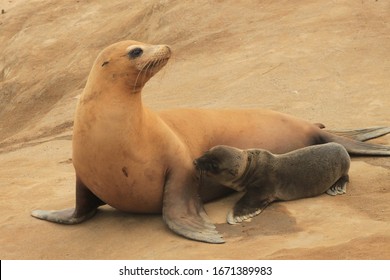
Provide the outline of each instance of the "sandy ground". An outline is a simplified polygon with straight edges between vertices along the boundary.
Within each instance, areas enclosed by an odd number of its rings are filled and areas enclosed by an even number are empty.
[[[125,39],[170,44],[175,55],[165,68],[148,83],[143,92],[145,104],[154,109],[181,107],[224,108],[232,107],[251,108],[263,107],[289,113],[314,122],[321,122],[331,129],[356,128],[390,124],[390,2],[382,0],[349,1],[345,0],[261,1],[82,1],[0,0],[0,137],[0,259],[390,259],[390,158],[354,157],[350,173],[351,182],[346,195],[335,197],[324,195],[314,198],[273,204],[251,222],[233,226],[225,224],[225,215],[238,198],[237,194],[205,205],[206,210],[226,240],[222,246],[191,241],[173,234],[163,223],[160,215],[137,215],[119,212],[105,205],[92,220],[76,226],[62,226],[29,217],[32,209],[57,209],[74,206],[74,172],[71,161],[72,120],[78,96],[81,92],[93,61],[100,50],[111,43]],[[374,142],[390,145],[390,136],[384,136]]]

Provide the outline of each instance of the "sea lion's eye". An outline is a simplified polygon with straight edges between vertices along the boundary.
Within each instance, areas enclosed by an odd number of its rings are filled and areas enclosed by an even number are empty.
[[[211,165],[211,170],[214,172],[218,172],[219,168],[218,169],[218,164],[214,162],[212,162]]]
[[[143,52],[143,50],[142,49],[137,47],[137,48],[134,49],[128,52],[128,56],[133,59],[141,56]]]

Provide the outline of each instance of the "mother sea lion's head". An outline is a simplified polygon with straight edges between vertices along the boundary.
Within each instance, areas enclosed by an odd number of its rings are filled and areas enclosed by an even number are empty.
[[[171,49],[166,45],[152,45],[129,40],[116,43],[106,48],[98,55],[93,68],[95,79],[99,79],[105,82],[111,82],[115,84],[127,87],[134,93],[139,92],[148,80],[166,65],[171,55]]]

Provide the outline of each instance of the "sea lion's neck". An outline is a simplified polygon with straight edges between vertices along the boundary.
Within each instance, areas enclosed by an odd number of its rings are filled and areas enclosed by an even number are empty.
[[[260,164],[269,162],[273,155],[265,151],[261,152],[259,150],[251,149],[247,149],[247,164],[245,169],[243,173],[240,177],[236,182],[240,186],[247,189],[253,187],[261,186],[262,180],[267,177],[266,169]]]
[[[254,166],[256,165],[255,158],[254,160],[255,155],[251,152],[247,152],[247,156],[246,165],[244,170],[241,176],[233,182],[235,185],[239,186],[240,189],[245,189],[246,185],[247,185],[249,180],[250,180],[251,175],[253,175]]]
[[[122,131],[125,129],[128,133],[137,132],[142,128],[142,124],[145,117],[145,109],[143,105],[141,93],[143,87],[132,88],[130,84],[125,82],[123,77],[109,80],[102,78],[91,73],[84,90],[80,98],[76,113],[76,119],[83,120],[77,125],[82,125],[91,128],[105,129],[107,133],[116,133],[116,123],[117,129]]]

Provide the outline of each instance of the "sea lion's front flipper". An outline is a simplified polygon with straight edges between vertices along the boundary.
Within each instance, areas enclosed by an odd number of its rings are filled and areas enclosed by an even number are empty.
[[[173,170],[167,177],[164,189],[162,214],[165,222],[171,230],[178,234],[190,239],[211,243],[224,243],[223,239],[216,229],[215,225],[210,220],[204,210],[203,205],[198,193],[198,184],[191,171],[186,174],[175,174]]]
[[[231,211],[230,210],[228,214],[226,219],[229,224],[237,224],[249,219],[258,215],[271,203],[271,199],[266,196],[263,189],[252,188],[247,190],[247,191],[235,205]]]
[[[80,223],[94,216],[96,212],[98,206],[106,204],[93,194],[81,181],[77,176],[76,181],[76,207],[60,210],[35,210],[31,212],[31,215],[36,218],[56,223],[65,224],[75,224]]]
[[[30,215],[36,218],[48,221],[61,224],[77,224],[82,222],[94,216],[96,212],[96,208],[91,211],[85,215],[83,216],[79,216],[74,213],[76,213],[75,208],[66,208],[68,209],[56,210],[33,210]]]

